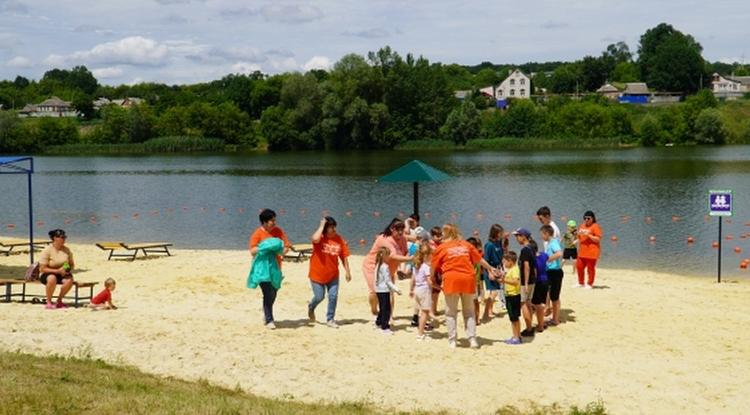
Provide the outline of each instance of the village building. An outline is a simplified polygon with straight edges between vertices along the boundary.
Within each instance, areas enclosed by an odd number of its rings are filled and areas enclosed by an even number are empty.
[[[621,91],[610,83],[607,83],[598,89],[597,89],[596,93],[605,97],[606,98],[617,101],[616,100],[619,98]]]
[[[509,75],[495,90],[494,97],[498,100],[512,98],[529,99],[531,95],[531,83],[530,78],[518,69],[510,71]]]
[[[135,105],[141,104],[144,100],[142,98],[128,97],[121,99],[115,99],[111,100],[105,97],[100,97],[93,102],[93,105],[96,110],[99,110],[103,107],[107,105],[115,105],[124,108],[129,108]]]
[[[38,104],[27,104],[19,112],[19,116],[26,117],[77,117],[78,113],[72,106],[71,102],[65,101],[55,96],[54,96]]]
[[[712,92],[717,99],[730,100],[735,100],[742,97],[745,93],[750,93],[750,76],[724,76],[714,73],[712,77]]]

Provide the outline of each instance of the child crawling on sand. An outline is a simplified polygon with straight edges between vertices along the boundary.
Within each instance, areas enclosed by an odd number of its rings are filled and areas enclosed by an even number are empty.
[[[107,278],[105,281],[105,288],[91,300],[89,307],[93,310],[99,310],[118,309],[112,302],[112,291],[114,291],[116,287],[116,281],[112,278]]]

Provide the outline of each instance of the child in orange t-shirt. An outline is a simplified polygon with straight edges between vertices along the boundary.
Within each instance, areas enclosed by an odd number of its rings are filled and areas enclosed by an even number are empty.
[[[107,278],[105,281],[105,288],[91,300],[89,306],[93,311],[98,310],[106,310],[111,309],[113,310],[118,308],[112,303],[112,291],[114,291],[116,287],[116,281],[112,278]]]

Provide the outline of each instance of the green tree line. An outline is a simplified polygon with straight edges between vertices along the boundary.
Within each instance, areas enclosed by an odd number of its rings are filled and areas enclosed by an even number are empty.
[[[387,46],[366,56],[352,54],[342,57],[329,71],[315,70],[303,73],[228,75],[218,80],[190,85],[151,83],[113,86],[101,85],[85,66],[49,70],[38,82],[20,77],[0,82],[0,103],[6,111],[0,111],[0,152],[43,151],[50,146],[74,144],[139,144],[161,137],[210,138],[227,145],[249,147],[266,146],[271,150],[390,148],[412,140],[449,140],[460,145],[474,138],[514,137],[520,139],[546,138],[575,139],[621,138],[624,142],[652,145],[664,143],[715,143],[748,141],[750,126],[728,120],[709,92],[700,91],[714,71],[741,75],[747,70],[740,64],[707,63],[702,56],[702,46],[691,36],[663,23],[643,33],[635,55],[623,41],[609,45],[599,56],[587,56],[577,61],[497,65],[487,62],[474,66],[446,65],[409,54],[402,56]],[[695,94],[682,103],[661,108],[642,108],[618,105],[590,94],[604,83],[646,81],[651,89]],[[494,101],[477,93],[481,87],[500,84],[513,67],[532,75],[532,87],[541,99],[512,101],[506,111],[494,110]],[[73,107],[81,114],[81,120],[52,118],[18,119],[13,111],[29,103],[37,103],[53,95],[72,102]],[[144,103],[127,108],[111,105],[95,110],[93,100],[100,97],[111,98],[140,97]],[[454,97],[457,90],[475,91],[464,102]],[[584,99],[572,99],[565,94],[582,94]]]

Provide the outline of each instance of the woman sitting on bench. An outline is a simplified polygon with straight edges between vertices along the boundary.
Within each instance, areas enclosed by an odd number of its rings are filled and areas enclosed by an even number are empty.
[[[63,299],[73,285],[74,281],[73,276],[71,272],[74,268],[73,253],[65,246],[66,238],[65,230],[60,229],[56,229],[49,232],[52,243],[45,248],[41,253],[39,260],[40,282],[46,286],[46,309],[67,308],[63,303]],[[57,284],[61,284],[61,287],[56,305],[52,303],[52,298]]]

